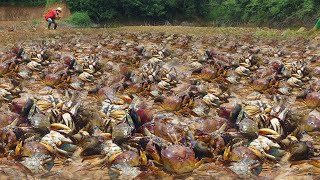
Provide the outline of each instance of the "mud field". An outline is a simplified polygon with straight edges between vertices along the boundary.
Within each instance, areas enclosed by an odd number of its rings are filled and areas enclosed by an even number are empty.
[[[56,7],[61,7],[63,10],[62,18],[66,18],[70,16],[70,11],[67,5],[63,3],[56,3],[56,4],[48,6],[39,6],[31,7],[7,5],[8,6],[0,6],[0,21],[22,21],[43,20],[45,15],[48,10],[58,8]]]
[[[249,28],[153,27],[127,27],[100,29],[75,29],[63,26],[56,30],[45,30],[45,21],[33,25],[31,21],[0,23],[0,179],[7,179],[199,179],[320,179],[320,80],[320,41],[319,34],[302,31]]]

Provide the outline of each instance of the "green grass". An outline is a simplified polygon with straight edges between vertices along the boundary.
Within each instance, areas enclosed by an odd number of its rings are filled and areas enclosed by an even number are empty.
[[[253,36],[257,38],[272,39],[287,39],[306,38],[311,38],[317,35],[318,34],[311,31],[308,29],[305,31],[301,31],[289,29],[284,30],[266,29],[257,29],[254,33],[254,35]]]
[[[36,19],[35,18],[32,22],[33,25],[36,26],[40,24],[40,21]]]

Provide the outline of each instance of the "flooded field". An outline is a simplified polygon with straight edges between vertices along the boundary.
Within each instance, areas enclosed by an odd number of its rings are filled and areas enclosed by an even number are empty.
[[[30,26],[30,22],[8,22],[1,25],[0,47],[0,178],[15,179],[198,179],[320,179],[320,42],[319,33],[315,33],[252,28],[148,27],[127,27],[100,29],[77,29],[62,27],[56,31],[44,29],[45,25]]]

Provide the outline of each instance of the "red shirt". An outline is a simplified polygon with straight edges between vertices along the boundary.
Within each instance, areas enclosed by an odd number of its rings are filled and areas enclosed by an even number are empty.
[[[48,20],[48,18],[55,19],[57,15],[57,12],[54,8],[53,10],[51,10],[45,15],[45,19]]]

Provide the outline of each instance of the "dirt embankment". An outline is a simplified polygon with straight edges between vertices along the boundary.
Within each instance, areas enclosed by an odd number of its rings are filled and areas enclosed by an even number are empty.
[[[48,10],[60,7],[63,9],[63,15],[62,13],[63,18],[66,18],[70,16],[70,10],[67,5],[66,3],[59,3],[51,6],[40,6],[32,7],[12,6],[0,6],[0,21],[19,21],[38,20],[43,20],[45,14]]]

